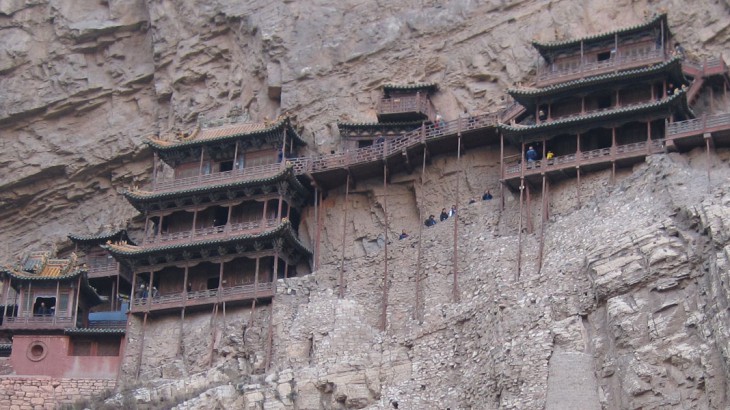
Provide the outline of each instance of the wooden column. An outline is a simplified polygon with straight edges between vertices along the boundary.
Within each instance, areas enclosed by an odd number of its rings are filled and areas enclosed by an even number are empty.
[[[580,166],[576,166],[577,178],[577,188],[576,186],[577,192],[577,203],[579,210],[581,207],[581,183]]]
[[[219,284],[217,292],[217,299],[220,300],[223,286],[223,281],[224,265],[223,258],[220,258],[219,263],[220,263],[219,272]]]
[[[149,310],[151,306],[153,297],[152,291],[154,286],[153,284],[154,282],[154,271],[150,271],[150,278],[149,283],[147,287],[147,291],[148,295],[147,300],[147,309]]]
[[[320,225],[319,216],[318,192],[318,188],[315,184],[314,191],[314,218],[316,225],[315,239],[313,261],[313,270],[316,271],[318,267],[319,247],[319,237]]]
[[[278,281],[278,263],[279,255],[278,250],[275,250],[274,255],[273,277],[273,278],[272,282],[276,282],[277,279]]]
[[[150,219],[147,211],[145,211],[145,221],[144,234],[142,243],[143,245],[146,244],[149,234],[149,219]]]
[[[156,234],[158,241],[161,236],[161,232],[162,228],[164,215],[161,214],[159,217],[159,221],[158,225],[157,234]]]
[[[611,177],[611,184],[615,184],[616,172],[616,162],[615,164],[617,154],[616,133],[616,129],[617,128],[613,127],[611,128],[612,134],[611,157],[612,170]]]
[[[260,261],[260,257],[256,257],[255,264],[255,268],[254,289],[254,301],[256,300],[257,296],[258,289],[259,283],[259,279]]]
[[[519,208],[519,213],[518,236],[518,243],[517,266],[515,278],[515,281],[519,281],[520,277],[521,269],[522,241],[522,230],[523,222],[522,224],[523,216],[523,195],[525,187],[524,182],[524,178],[521,177],[519,191],[520,189]]]
[[[711,155],[710,151],[712,139],[711,133],[704,133],[703,137],[704,137],[706,144],[706,152],[707,172],[708,190],[708,194],[711,190]]]
[[[132,310],[136,299],[136,287],[135,289],[136,283],[137,274],[138,273],[133,270],[132,275],[132,282],[131,286],[132,286],[130,294],[130,307],[129,305],[130,310]]]
[[[318,197],[319,208],[317,218],[316,246],[316,264],[318,268],[320,266],[321,248],[321,237],[322,215],[323,213],[321,208],[322,206],[322,200],[323,194],[320,189]]]
[[[283,198],[281,194],[279,194],[278,198],[277,217],[277,221],[281,221],[282,217],[282,212]]]
[[[4,280],[5,293],[4,298],[3,307],[4,305],[3,312],[3,324],[6,319],[7,315],[7,311],[9,299],[9,292],[11,285],[11,278],[7,275]],[[57,297],[56,306],[57,304],[56,311],[58,311],[58,299]]]
[[[233,203],[230,203],[228,207],[228,213],[226,223],[226,225],[224,229],[226,231],[230,231],[231,221],[232,217],[232,213]]]
[[[153,169],[152,186],[154,192],[157,183],[158,175],[159,158],[157,152],[154,152],[153,157]]]
[[[75,301],[73,317],[72,327],[76,329],[77,318],[78,320],[79,301],[81,290],[80,291],[81,281],[81,276],[80,274],[77,283],[75,298]],[[29,299],[31,299],[30,296]]]
[[[264,202],[263,210],[262,223],[262,227],[266,226],[267,217],[266,215],[267,211],[268,199],[265,199]]]
[[[199,165],[199,169],[198,180],[200,181],[202,177],[202,172],[204,160],[204,154],[205,150],[204,147],[201,147],[201,153]]]
[[[384,249],[384,262],[383,285],[383,294],[381,303],[382,305],[380,325],[381,330],[385,332],[387,325],[387,317],[388,295],[389,286],[388,282],[389,278],[388,273],[388,229],[387,198],[388,194],[387,187],[387,163],[383,165],[384,172],[383,181],[384,195],[383,199],[384,221],[385,230],[384,235],[385,242]]]
[[[195,237],[195,235],[197,227],[197,219],[198,209],[196,208],[193,213],[192,230],[191,235],[191,239]]]
[[[456,190],[455,197],[455,203],[457,211],[453,218],[454,227],[453,230],[453,280],[452,297],[454,302],[457,303],[460,301],[460,293],[458,281],[458,226],[459,204],[459,182],[461,175],[460,157],[461,145],[461,135],[459,135],[457,145],[457,167],[456,182],[455,186]]]
[[[234,172],[238,169],[237,166],[238,155],[239,145],[239,140],[236,140],[234,150],[233,164],[232,168],[233,172],[231,173],[236,173]]]
[[[419,223],[417,257],[416,266],[415,301],[414,318],[419,324],[422,323],[422,307],[423,301],[421,283],[421,267],[422,247],[421,249],[422,241],[422,234],[424,223],[424,211],[423,213],[425,195],[424,194],[425,177],[426,155],[426,146],[424,145],[422,164],[421,185],[420,190],[421,194],[421,198],[418,204],[419,214]]]
[[[339,280],[339,298],[344,298],[344,265],[346,242],[347,214],[349,199],[349,188],[350,174],[348,170],[346,182],[346,191],[344,208],[343,223],[342,248],[341,262]]]
[[[526,211],[527,225],[527,229],[529,234],[533,233],[533,224],[531,212],[531,195],[530,186],[529,184],[525,184],[526,194]]]
[[[504,136],[500,131],[500,211],[504,210],[505,201],[504,194],[505,165],[504,162]]]
[[[646,146],[647,144],[646,151],[647,149],[647,154],[651,154],[651,121],[647,121],[647,139]]]

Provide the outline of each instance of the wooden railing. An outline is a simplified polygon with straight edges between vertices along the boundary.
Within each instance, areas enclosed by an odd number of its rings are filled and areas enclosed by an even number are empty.
[[[89,320],[88,328],[92,328],[121,329],[126,328],[126,320]]]
[[[377,106],[377,112],[380,114],[391,114],[415,112],[423,114],[429,119],[434,119],[434,110],[430,100],[426,94],[419,94],[414,96],[404,96],[389,98],[384,98],[380,100]]]
[[[725,73],[728,71],[728,67],[722,58],[713,57],[715,58],[706,58],[701,61],[686,59],[682,62],[682,68],[685,74],[695,77],[695,78],[716,75]]]
[[[394,155],[399,155],[407,149],[431,140],[435,140],[450,135],[481,129],[487,127],[496,126],[499,120],[499,112],[468,117],[446,122],[429,124],[390,140],[370,146],[352,150],[310,158],[296,158],[288,160],[297,174],[312,172],[321,172],[337,168],[343,168],[388,158]]]
[[[163,294],[151,298],[135,298],[132,311],[137,312],[146,310],[149,306],[149,310],[163,309],[181,307],[185,304],[189,306],[226,301],[252,299],[256,297],[272,297],[276,288],[274,282],[262,282],[257,287],[254,283],[221,288],[219,293],[219,289],[213,289],[191,292],[186,292]]]
[[[263,221],[259,220],[196,229],[193,236],[193,230],[162,234],[158,236],[148,236],[144,246],[151,245],[170,244],[190,242],[194,240],[209,239],[218,239],[246,232],[255,233],[278,225],[280,221],[274,218]]]
[[[116,262],[109,263],[94,265],[90,265],[88,268],[88,278],[94,278],[117,275],[118,271],[118,267]]]
[[[539,67],[536,81],[538,86],[544,86],[554,83],[567,81],[588,76],[598,75],[607,72],[660,62],[666,59],[664,52],[660,50],[652,50],[646,53],[625,55],[621,52],[604,61],[598,61],[584,62],[575,67],[557,70],[553,70],[550,66]]]
[[[57,315],[23,315],[16,317],[4,317],[3,327],[10,329],[35,329],[58,328],[65,328],[74,327],[73,318],[74,317]]]
[[[668,123],[666,125],[666,137],[671,140],[688,136],[703,134],[706,132],[713,132],[730,129],[730,113],[723,113],[712,115],[703,115],[702,117],[683,121]]]
[[[211,173],[210,174],[167,180],[160,180],[154,181],[150,186],[146,186],[144,190],[156,193],[174,191],[183,188],[187,188],[199,186],[204,186],[239,179],[249,179],[271,175],[275,174],[281,171],[284,165],[283,163],[274,163],[270,164],[262,165],[228,171]]]
[[[505,165],[505,178],[511,178],[520,176],[523,170],[525,175],[529,175],[556,170],[604,162],[608,162],[619,159],[642,156],[652,153],[664,152],[663,139],[652,140],[647,149],[647,141],[638,142],[599,149],[554,157],[549,160],[540,160],[531,162],[525,161],[519,161],[519,156],[515,156],[511,157],[511,162]]]

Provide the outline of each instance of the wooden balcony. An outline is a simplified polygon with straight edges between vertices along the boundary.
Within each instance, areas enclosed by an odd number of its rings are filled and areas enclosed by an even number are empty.
[[[685,151],[705,144],[705,138],[710,138],[713,145],[722,146],[730,146],[730,113],[722,113],[713,115],[705,115],[701,117],[684,121],[669,123],[666,124],[666,131],[667,147],[672,150],[678,150]]]
[[[116,262],[103,264],[93,265],[88,266],[88,277],[89,279],[105,277],[109,277],[118,275],[118,266]]]
[[[211,173],[206,175],[202,175],[190,177],[164,180],[157,180],[142,190],[158,194],[159,193],[176,191],[182,189],[186,189],[202,187],[240,180],[264,178],[265,177],[277,174],[283,170],[284,163],[273,163],[264,165],[249,167],[228,171]]]
[[[248,284],[221,288],[220,290],[214,289],[192,292],[182,292],[178,293],[162,294],[152,298],[135,298],[134,302],[131,309],[132,313],[136,313],[148,311],[157,311],[174,310],[184,307],[193,307],[214,304],[213,303],[243,301],[264,298],[269,298],[273,297],[276,289],[273,282],[258,283],[258,286]]]
[[[518,188],[520,177],[530,178],[544,174],[551,176],[568,176],[579,167],[588,170],[595,170],[609,167],[613,162],[622,165],[635,163],[644,159],[647,155],[664,152],[664,140],[652,140],[649,144],[645,141],[588,151],[584,151],[572,154],[557,156],[549,160],[542,160],[531,162],[519,161],[520,156],[505,158],[504,181],[514,188]]]
[[[329,171],[344,170],[369,164],[380,164],[384,161],[393,160],[402,160],[402,156],[411,150],[422,149],[424,145],[437,146],[446,140],[453,140],[459,135],[471,135],[471,145],[478,145],[485,142],[480,132],[495,127],[499,119],[499,113],[481,115],[449,121],[442,124],[433,124],[425,125],[418,129],[382,143],[357,149],[314,157],[303,157],[287,160],[293,167],[296,174],[321,174]],[[435,152],[441,152],[437,148]]]
[[[55,330],[75,327],[73,321],[73,317],[62,315],[22,315],[17,317],[5,317],[2,328],[16,330]]]
[[[682,69],[685,74],[696,78],[701,77],[707,77],[726,74],[728,71],[728,67],[722,58],[707,58],[702,61],[698,61],[686,60],[682,62]]]
[[[412,119],[433,120],[435,116],[435,110],[430,100],[426,94],[419,94],[411,96],[401,96],[390,98],[384,98],[380,100],[376,108],[378,119],[391,121],[398,120]]]
[[[543,87],[562,82],[564,82],[597,75],[649,65],[665,61],[667,58],[662,50],[653,50],[647,53],[627,55],[623,54],[619,51],[618,55],[613,56],[609,59],[604,61],[598,61],[584,62],[575,67],[559,70],[554,70],[547,66],[539,67],[535,83],[539,87]]]
[[[244,234],[255,234],[277,226],[282,222],[274,217],[273,219],[261,220],[210,227],[172,233],[162,234],[158,236],[150,236],[146,238],[143,247],[156,247],[166,245],[188,243],[193,241],[223,239],[233,236]]]

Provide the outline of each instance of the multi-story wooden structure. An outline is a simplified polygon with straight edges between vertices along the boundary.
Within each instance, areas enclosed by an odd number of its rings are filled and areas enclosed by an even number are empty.
[[[431,101],[431,95],[439,89],[435,83],[415,83],[406,85],[386,84],[383,88],[383,94],[376,107],[377,122],[338,122],[337,126],[344,143],[343,149],[356,149],[371,146],[379,140],[385,140],[399,137],[422,126],[423,122],[432,122],[435,118],[436,112]]]
[[[580,176],[581,172],[625,166],[642,161],[647,155],[664,151],[667,143],[667,123],[694,121],[695,114],[688,104],[688,95],[699,87],[698,80],[690,83],[683,70],[683,56],[672,54],[672,33],[668,30],[666,15],[659,15],[646,23],[611,32],[579,39],[546,43],[533,42],[544,62],[537,71],[536,88],[520,88],[507,90],[511,96],[526,109],[516,122],[498,126],[507,145],[502,154],[502,182],[514,188],[522,186],[524,181],[535,182],[546,176],[551,179]],[[529,162],[524,155],[531,146],[537,153],[535,160]]]
[[[85,266],[88,272],[87,276],[89,283],[101,297],[102,303],[93,309],[98,312],[121,311],[131,291],[131,276],[129,269],[119,264],[107,249],[102,246],[110,242],[124,242],[133,244],[124,229],[118,230],[101,232],[93,235],[68,234],[68,238],[75,244],[75,252],[78,256],[78,263]]]
[[[90,319],[89,313],[91,308],[101,303],[101,299],[94,288],[89,285],[87,270],[79,265],[74,253],[67,259],[52,258],[51,252],[33,252],[15,265],[0,269],[3,282],[3,320],[0,330],[12,339],[10,363],[15,373],[21,375],[40,375],[56,377],[80,377],[115,378],[119,367],[126,320],[102,321]]]
[[[130,190],[124,195],[146,217],[145,230],[140,245],[116,241],[106,246],[110,253],[133,272],[132,313],[160,312],[222,304],[240,304],[274,297],[276,279],[308,272],[310,251],[299,241],[297,233],[301,208],[306,202],[307,190],[298,180],[286,158],[293,155],[304,143],[286,118],[272,124],[230,124],[211,128],[199,127],[190,134],[147,139],[147,144],[153,149],[155,161],[152,180],[150,186]]]

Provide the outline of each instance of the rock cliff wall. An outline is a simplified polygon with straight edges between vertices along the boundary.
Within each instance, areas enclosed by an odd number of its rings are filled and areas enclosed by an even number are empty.
[[[345,234],[342,238],[344,198],[342,190],[331,190],[323,206],[321,269],[313,275],[280,283],[272,319],[266,306],[253,319],[246,309],[230,311],[227,322],[213,322],[210,315],[192,316],[182,329],[176,317],[157,321],[147,330],[141,380],[148,385],[134,393],[136,401],[167,406],[176,401],[187,407],[304,408],[728,408],[728,312],[728,151],[719,150],[711,156],[712,179],[707,182],[705,157],[702,153],[658,155],[634,169],[622,171],[613,185],[606,173],[583,177],[578,207],[578,189],[571,180],[552,187],[542,269],[538,269],[540,220],[537,194],[533,199],[534,233],[518,236],[518,198],[508,193],[504,212],[495,201],[465,205],[467,198],[498,187],[498,149],[487,147],[467,152],[460,162],[449,156],[436,156],[423,174],[395,175],[388,187],[386,214],[382,181],[360,181],[351,194]],[[576,37],[638,23],[656,11],[667,11],[674,36],[696,57],[723,55],[729,61],[729,1],[697,1],[691,8],[681,1],[440,1],[418,0],[363,2],[356,0],[248,2],[15,0],[0,0],[0,150],[0,255],[7,261],[24,249],[62,244],[68,232],[89,233],[106,224],[135,226],[136,211],[119,195],[126,187],[143,183],[151,172],[151,155],[140,141],[148,134],[191,127],[201,114],[214,119],[239,106],[257,121],[286,112],[295,114],[313,153],[337,149],[336,120],[372,121],[379,87],[386,82],[435,81],[442,89],[432,101],[448,120],[466,108],[472,112],[492,111],[504,104],[504,89],[517,81],[530,82],[536,57],[528,41]],[[460,303],[452,303],[453,220],[420,233],[422,258],[418,262],[417,239],[393,240],[403,228],[415,235],[420,225],[419,205],[430,214],[454,203],[458,178],[461,215],[458,226]],[[388,332],[380,332],[386,216],[389,223]],[[259,375],[266,351],[264,331],[271,319],[274,324],[272,373]],[[423,323],[414,322],[417,268],[421,264]],[[341,247],[345,247],[346,298],[337,299]],[[131,342],[123,371],[126,379],[134,379],[138,357]],[[302,225],[312,239],[314,227],[310,208]],[[139,323],[133,323],[128,339],[139,339]],[[522,272],[515,277],[520,241]],[[183,332],[186,343],[167,346]]]

